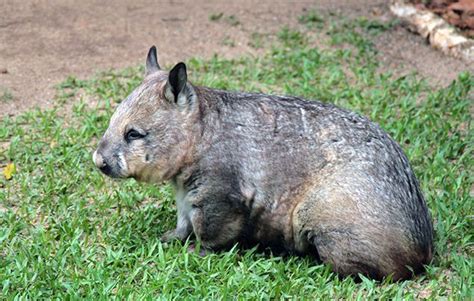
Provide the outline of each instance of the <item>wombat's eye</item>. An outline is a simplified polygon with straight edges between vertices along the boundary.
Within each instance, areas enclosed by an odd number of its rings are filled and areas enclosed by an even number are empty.
[[[125,140],[128,142],[133,141],[131,140],[136,140],[144,138],[146,135],[146,133],[142,133],[134,129],[130,129],[126,134],[125,136]]]

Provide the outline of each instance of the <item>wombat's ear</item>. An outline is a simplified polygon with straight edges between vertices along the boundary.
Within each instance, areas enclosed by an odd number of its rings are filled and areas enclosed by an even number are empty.
[[[146,63],[146,75],[148,75],[157,71],[161,69],[158,63],[157,58],[157,54],[156,47],[154,46],[152,46],[149,51],[147,56]]]
[[[169,74],[169,78],[167,83],[165,87],[165,96],[168,100],[168,101],[177,103],[180,106],[184,106],[192,102],[194,97],[193,89],[187,83],[187,78],[186,65],[181,62],[172,68]]]

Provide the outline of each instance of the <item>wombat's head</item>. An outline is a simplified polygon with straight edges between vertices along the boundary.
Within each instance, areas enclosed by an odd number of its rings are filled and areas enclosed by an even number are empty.
[[[106,175],[117,178],[126,178],[130,177],[149,182],[160,182],[172,178],[179,170],[190,153],[190,149],[193,144],[193,135],[198,108],[197,99],[194,89],[187,81],[186,67],[184,63],[178,63],[169,73],[161,70],[157,61],[156,50],[154,45],[149,51],[146,62],[146,75],[144,80],[119,106],[111,118],[109,126],[101,140],[93,156],[94,163]]]

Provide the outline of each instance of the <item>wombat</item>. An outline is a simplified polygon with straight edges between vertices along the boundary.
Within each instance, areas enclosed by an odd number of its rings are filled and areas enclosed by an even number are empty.
[[[185,63],[178,63],[169,73],[160,69],[154,45],[147,55],[145,80],[116,109],[93,157],[94,162],[103,173],[114,178],[132,178],[153,183],[170,181],[175,188],[177,207],[177,227],[163,236],[162,241],[174,239],[185,240],[193,233],[202,246],[211,250],[225,249],[237,243],[244,247],[256,245],[290,254],[312,254],[342,276],[362,274],[377,279],[391,275],[395,280],[407,278],[420,271],[432,259],[433,233],[431,218],[416,178],[400,146],[376,124],[355,113],[330,104],[295,97],[233,92],[195,86],[188,81]]]

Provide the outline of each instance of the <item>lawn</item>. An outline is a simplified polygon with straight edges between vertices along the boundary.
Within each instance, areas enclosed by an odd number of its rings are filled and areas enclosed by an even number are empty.
[[[91,155],[108,124],[108,120],[117,104],[141,82],[144,67],[101,73],[85,81],[70,76],[58,87],[57,106],[51,110],[34,110],[0,121],[0,165],[16,164],[11,180],[0,174],[0,299],[102,299],[114,297],[118,299],[281,299],[402,299],[429,298],[472,299],[473,275],[473,196],[473,135],[471,121],[474,75],[464,72],[446,88],[433,87],[417,75],[396,76],[379,71],[376,52],[371,42],[373,36],[393,25],[358,19],[327,21],[311,12],[299,19],[307,30],[282,28],[265,55],[229,60],[216,57],[206,60],[195,58],[186,62],[192,83],[225,89],[296,95],[334,103],[366,115],[379,124],[399,142],[409,158],[422,187],[435,224],[435,257],[425,273],[411,280],[394,283],[388,279],[380,283],[364,278],[359,283],[350,278],[340,279],[327,268],[306,258],[273,256],[252,250],[232,250],[202,257],[187,251],[187,246],[177,243],[163,246],[158,239],[165,231],[175,226],[175,207],[170,186],[157,186],[138,183],[133,180],[115,181],[104,177],[94,166]],[[318,47],[314,43],[314,30],[328,33]]]

